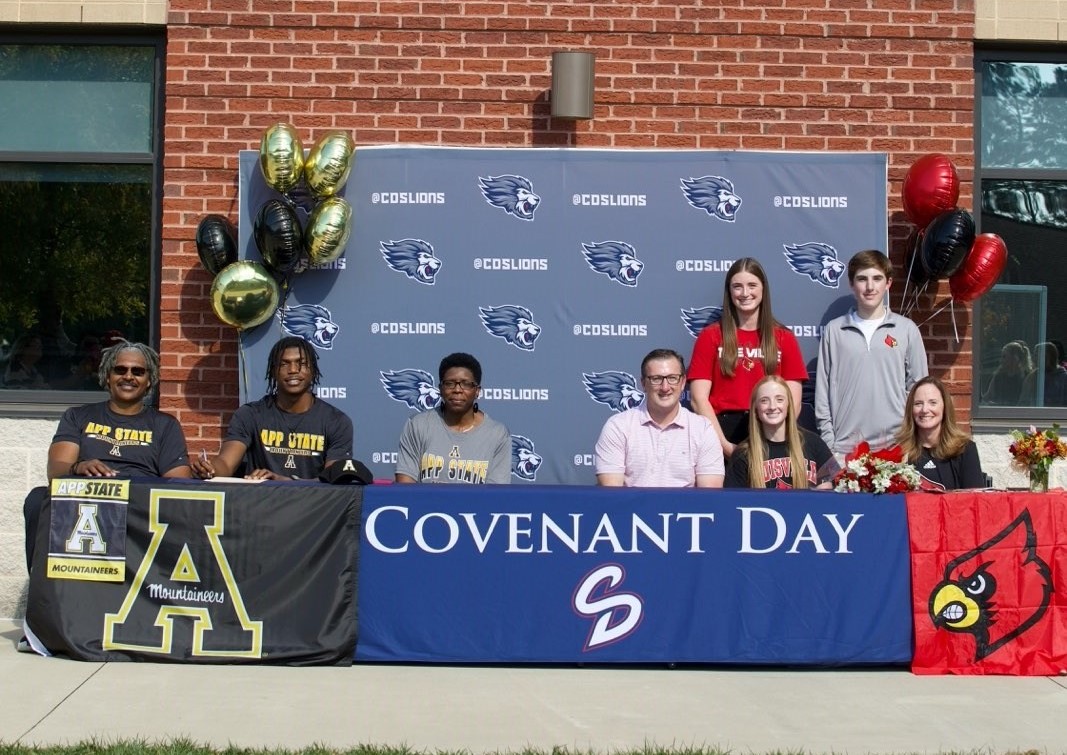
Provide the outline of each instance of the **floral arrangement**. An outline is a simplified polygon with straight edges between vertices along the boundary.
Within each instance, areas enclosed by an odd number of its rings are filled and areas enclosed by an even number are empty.
[[[1009,450],[1017,467],[1024,469],[1036,468],[1043,471],[1047,474],[1047,470],[1055,459],[1067,459],[1067,444],[1060,437],[1058,424],[1053,424],[1049,430],[1040,431],[1032,425],[1027,433],[1016,430],[1010,431],[1014,441],[1010,446]]]
[[[835,492],[902,493],[920,488],[920,476],[914,466],[903,462],[903,450],[898,446],[878,451],[871,451],[868,442],[861,442],[852,453],[846,455],[844,468],[832,479]]]

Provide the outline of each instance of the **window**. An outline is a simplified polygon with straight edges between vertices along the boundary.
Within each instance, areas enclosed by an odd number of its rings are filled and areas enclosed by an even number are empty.
[[[158,37],[37,37],[22,32],[16,37],[0,37],[0,98],[10,116],[0,121],[0,248],[0,411],[10,413],[29,406],[41,411],[87,400],[84,392],[101,390],[95,376],[101,349],[118,338],[152,343],[158,327],[155,302],[154,261],[159,258],[158,207],[159,146],[163,39]]]
[[[1048,422],[1067,417],[1067,228],[1067,115],[1067,54],[1010,53],[990,50],[976,54],[977,83],[980,94],[977,133],[976,187],[979,231],[1001,235],[1008,249],[1008,263],[995,287],[976,303],[974,325],[974,419],[1017,426],[1021,417],[1036,422]]]

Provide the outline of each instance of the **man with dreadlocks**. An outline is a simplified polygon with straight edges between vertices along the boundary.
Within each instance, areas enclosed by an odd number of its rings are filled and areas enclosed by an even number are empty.
[[[313,479],[337,460],[352,457],[353,429],[351,420],[340,410],[315,396],[313,391],[321,377],[315,349],[301,337],[281,338],[270,351],[267,372],[267,393],[262,399],[242,405],[234,414],[218,454],[212,459],[202,456],[191,460],[193,473],[204,480],[219,476],[232,476],[244,460],[247,478],[272,480]]]
[[[118,339],[116,344],[102,351],[98,374],[99,384],[109,392],[108,401],[69,408],[64,412],[48,451],[47,479],[66,476],[111,477],[120,476],[191,477],[186,444],[181,427],[173,417],[144,404],[145,397],[159,382],[159,356],[151,347]],[[30,492],[24,503],[27,566],[31,567],[40,511],[48,496],[48,487],[39,487]]]

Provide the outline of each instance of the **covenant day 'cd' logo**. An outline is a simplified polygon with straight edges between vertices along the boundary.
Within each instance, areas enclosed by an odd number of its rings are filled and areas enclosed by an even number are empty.
[[[807,277],[823,286],[830,288],[837,288],[845,268],[844,264],[839,260],[836,249],[828,244],[817,242],[809,242],[801,244],[784,244],[785,256],[789,265],[795,273]]]
[[[720,321],[722,314],[722,307],[718,306],[709,306],[697,308],[685,308],[681,309],[681,318],[687,330],[694,338],[698,337],[701,331],[705,328],[715,323]]]
[[[611,279],[625,286],[636,287],[638,278],[645,264],[637,258],[634,247],[622,241],[606,241],[602,242],[583,243],[583,254],[590,268],[596,272],[606,275]]]
[[[441,395],[431,374],[423,370],[412,368],[401,369],[401,370],[380,372],[380,380],[390,398],[420,412],[436,408],[440,403]]]
[[[620,412],[637,407],[644,401],[645,395],[638,387],[634,377],[629,373],[618,371],[606,371],[602,372],[583,373],[583,383],[587,392],[594,401],[604,404],[616,412]]]
[[[428,285],[434,285],[436,276],[444,263],[436,256],[432,245],[422,239],[403,239],[399,241],[380,242],[380,247],[382,255],[389,267],[420,283]]]
[[[682,189],[685,196],[690,205],[726,222],[733,222],[742,202],[741,198],[734,192],[734,187],[731,181],[721,176],[704,176],[699,178],[681,179]]]
[[[487,332],[494,336],[501,338],[521,350],[528,351],[534,351],[535,343],[542,330],[535,322],[531,311],[525,307],[517,305],[503,305],[498,307],[479,307],[480,318]]]
[[[542,457],[535,452],[533,441],[526,436],[511,434],[512,452],[511,474],[524,481],[535,481],[537,472],[543,461]]]
[[[302,304],[280,308],[277,315],[283,330],[290,335],[300,337],[312,344],[317,349],[332,350],[334,338],[339,334],[340,328],[332,319],[332,315],[328,309],[320,305],[314,304]]]
[[[479,177],[479,186],[483,195],[488,203],[493,206],[502,209],[510,215],[528,221],[534,220],[534,212],[542,199],[533,191],[532,183],[526,177],[515,175],[503,175],[499,176]]]
[[[621,641],[632,634],[642,622],[644,601],[639,594],[619,589],[625,578],[625,569],[619,564],[610,563],[597,567],[587,574],[576,587],[572,600],[572,607],[577,614],[595,620],[590,629],[583,648],[583,653]]]

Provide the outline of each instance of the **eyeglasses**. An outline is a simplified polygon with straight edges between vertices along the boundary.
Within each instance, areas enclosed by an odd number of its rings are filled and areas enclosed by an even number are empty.
[[[683,374],[670,374],[666,375],[648,375],[644,376],[644,379],[653,386],[661,386],[665,380],[670,386],[675,386],[679,384],[683,378]]]
[[[457,388],[460,388],[465,391],[471,391],[477,388],[479,386],[476,382],[468,380],[445,380],[441,382],[441,388],[445,390],[453,390]]]
[[[119,376],[124,376],[128,373],[136,377],[143,377],[147,372],[147,368],[139,366],[113,365],[112,370],[112,374]]]

